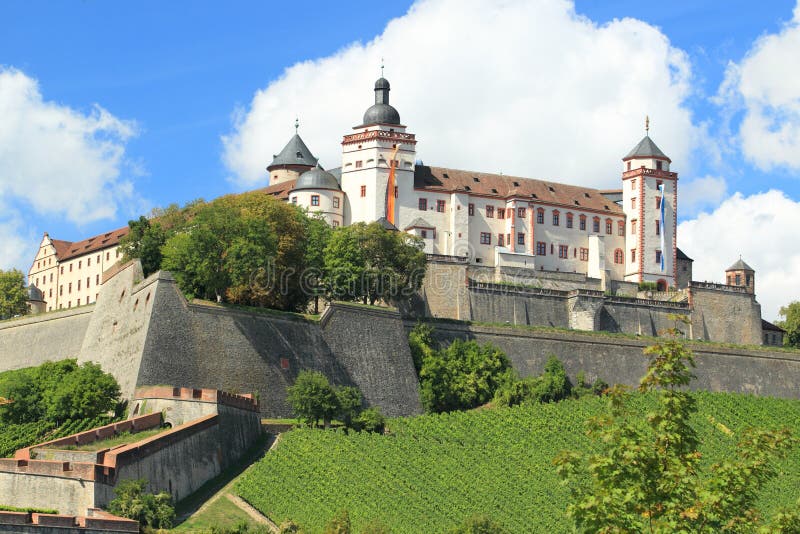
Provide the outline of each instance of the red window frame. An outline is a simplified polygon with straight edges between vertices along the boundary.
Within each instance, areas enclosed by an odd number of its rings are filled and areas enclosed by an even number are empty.
[[[446,204],[445,200],[437,200],[437,212],[443,213],[446,209]]]
[[[425,198],[419,198],[418,201],[418,209],[422,211],[427,211],[427,199]]]
[[[361,185],[360,188],[360,196],[362,197],[366,197],[366,185]]]
[[[486,214],[486,218],[494,218],[494,206],[486,206],[485,210]]]
[[[490,245],[491,243],[491,233],[487,232],[481,232],[480,235],[480,244],[486,245]]]
[[[545,242],[537,242],[536,245],[536,255],[542,256],[546,256],[547,254],[547,247]]]
[[[559,245],[559,258],[564,259],[568,259],[568,248],[570,248],[566,245]]]

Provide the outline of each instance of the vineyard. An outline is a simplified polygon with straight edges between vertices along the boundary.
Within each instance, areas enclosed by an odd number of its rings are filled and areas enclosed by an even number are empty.
[[[92,419],[84,419],[67,422],[56,429],[53,423],[43,421],[31,423],[6,425],[0,426],[0,457],[9,457],[18,449],[30,446],[41,442],[59,438],[100,426],[109,424],[115,420],[107,416],[100,416]]]
[[[356,531],[370,521],[379,520],[396,532],[444,532],[472,514],[486,514],[514,532],[571,532],[571,524],[564,514],[568,492],[560,484],[551,462],[561,449],[588,450],[590,442],[583,431],[586,418],[605,412],[605,401],[596,397],[549,404],[389,420],[389,435],[298,429],[284,435],[279,446],[243,475],[235,491],[277,523],[290,518],[314,532],[320,532],[326,521],[341,509],[348,509]],[[748,426],[774,428],[789,426],[800,437],[800,401],[773,399],[731,394],[698,392],[699,411],[695,421],[705,462],[712,463],[735,453],[734,439],[717,429],[720,422],[735,432]],[[781,474],[768,484],[759,499],[761,511],[768,514],[778,507],[793,504],[800,496],[800,446],[780,466]],[[655,399],[639,395],[633,402],[643,413]]]

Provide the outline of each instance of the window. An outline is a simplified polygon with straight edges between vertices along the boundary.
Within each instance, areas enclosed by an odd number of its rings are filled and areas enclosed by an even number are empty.
[[[586,262],[588,261],[589,255],[589,249],[587,248],[582,248],[584,247],[580,248],[580,260]]]
[[[594,217],[593,220],[593,232],[598,233],[600,232],[600,221],[599,217]]]
[[[49,291],[49,297],[50,297],[54,296],[52,294],[52,288],[50,288]]]
[[[445,200],[437,200],[437,212],[441,212],[441,213],[445,212],[445,208],[446,204],[445,205]]]
[[[635,263],[636,261],[636,249],[631,249],[631,263]]]
[[[423,229],[420,232],[420,236],[423,238],[427,238],[427,230]]]
[[[49,280],[52,284],[53,280],[53,273],[51,272],[49,276]]]
[[[512,244],[511,235],[512,234],[508,233],[506,235],[506,242],[509,246],[510,245]]]
[[[78,269],[81,269],[82,265],[82,260],[79,260],[78,263]]]
[[[655,260],[656,264],[660,265],[662,260],[662,253],[660,250],[656,250],[655,253]]]
[[[587,230],[586,229],[586,216],[584,215],[580,215],[579,220],[579,229],[583,231]]]
[[[542,256],[546,256],[546,243],[544,242],[537,242],[536,247],[536,255]]]
[[[559,258],[563,259],[567,259],[568,257],[568,246],[566,245],[559,245]]]
[[[656,166],[657,170],[662,170],[662,161],[658,160],[660,161],[656,161]]]
[[[656,235],[660,235],[661,231],[660,225],[661,223],[661,221],[657,219],[655,222],[655,230]]]
[[[504,235],[502,234],[498,234],[498,245],[502,247],[503,245],[504,247]]]
[[[366,197],[366,185],[362,185],[360,188],[360,196],[362,197]]]
[[[658,196],[655,198],[656,202],[656,209],[659,210],[660,210],[661,204],[661,196]]]
[[[90,267],[91,265],[91,258],[87,258],[87,267]]]
[[[63,285],[64,284],[60,285],[59,290],[59,294],[60,296],[63,295]]]
[[[573,229],[573,214],[571,213],[567,213],[566,216],[566,227],[571,229],[572,227]]]
[[[68,285],[68,294],[71,294],[72,287],[72,283],[70,282]]]
[[[63,275],[64,273],[64,268],[62,265],[60,268],[60,274]]]
[[[81,279],[77,280],[77,291],[80,291],[81,287],[81,280],[79,280]]]
[[[106,252],[106,261],[109,261],[110,257],[110,252]],[[62,269],[62,275],[63,273],[63,267]]]
[[[491,244],[491,234],[487,232],[481,232],[480,237],[480,244],[483,244],[487,245]]]
[[[618,221],[618,235],[620,236],[624,236],[625,230],[625,225],[623,221]]]
[[[81,304],[81,300],[79,297],[77,300],[76,306],[80,306]]]
[[[517,209],[517,214],[519,218],[525,218],[526,214],[526,208],[522,207],[521,207]]]
[[[619,248],[615,250],[614,255],[614,263],[617,264],[622,264],[624,261],[624,255],[623,250]]]
[[[295,196],[296,197],[292,197],[292,204],[297,204],[297,197]]]
[[[517,235],[517,244],[521,245],[525,245],[525,235],[523,232],[519,232]]]
[[[95,284],[98,285],[99,285],[100,281],[100,275],[98,274],[97,273],[96,278]]]
[[[607,219],[605,224],[606,234],[610,235],[613,231],[613,227],[611,219]]]
[[[335,220],[333,221],[332,222],[332,227],[337,228],[335,227],[339,227],[339,221]]]
[[[553,226],[559,226],[560,220],[560,215],[558,211],[554,209],[552,216],[552,222]]]
[[[101,260],[101,256],[99,253],[96,258],[96,263],[99,264]]]
[[[473,203],[469,203],[471,204],[468,204],[468,215],[470,216],[474,216],[474,208],[475,208]]]
[[[394,189],[394,198],[398,198],[399,193],[397,192],[399,191],[398,186],[395,186]]]
[[[493,218],[494,216],[494,207],[492,206],[486,206],[486,217],[489,218]]]
[[[419,198],[418,201],[418,209],[422,211],[427,211],[427,199],[425,198]]]
[[[357,160],[355,163],[355,168],[362,168],[363,166],[363,161],[361,160]]]
[[[544,209],[539,208],[537,211],[537,221],[536,219],[537,224],[543,224],[544,222]]]
[[[637,232],[637,220],[635,219],[633,220],[631,220],[631,234],[636,234]]]
[[[635,178],[631,180],[631,188],[632,190],[635,189],[636,185],[637,182]]]
[[[497,218],[500,219],[505,219],[505,208],[498,208],[497,211]]]
[[[120,254],[120,253],[119,249],[115,249],[115,257],[118,258]]]
[[[741,285],[741,276],[740,274],[736,274],[735,277],[735,285]]]
[[[90,277],[87,277],[86,280],[86,288],[88,289],[90,286]]]
[[[636,197],[631,197],[631,209],[636,209]]]
[[[631,169],[631,163],[629,160],[627,163],[627,171],[630,171]]]
[[[73,270],[73,265],[71,262],[69,265],[69,271],[72,272]]]
[[[339,208],[340,206],[340,198],[335,196],[334,195],[332,203],[334,209],[335,208]]]
[[[311,205],[314,206],[319,206],[320,204],[320,199],[319,195],[311,195]]]

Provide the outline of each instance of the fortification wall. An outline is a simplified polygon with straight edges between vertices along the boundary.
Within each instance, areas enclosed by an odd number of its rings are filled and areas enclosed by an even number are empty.
[[[0,504],[21,508],[40,508],[57,510],[60,514],[84,515],[87,509],[95,506],[95,496],[98,491],[103,492],[99,486],[104,486],[94,481],[70,476],[58,476],[53,469],[53,474],[33,474],[23,467],[14,471],[0,464]],[[2,460],[3,463],[16,462],[15,460]],[[61,462],[51,462],[55,465]]]
[[[475,287],[469,289],[469,296],[471,317],[473,321],[482,322],[548,326],[563,328],[569,328],[570,324],[566,297],[559,294],[515,292],[502,286],[496,286],[492,288]]]
[[[669,317],[676,314],[689,316],[692,312],[685,303],[674,303],[637,299],[631,299],[611,298],[606,300],[601,308],[598,325],[598,330],[616,333],[622,333],[649,336],[657,336],[667,330],[676,326],[675,320]]]
[[[761,308],[751,295],[740,288],[715,284],[691,282],[689,290],[693,312],[691,318],[691,338],[741,344],[762,344]]]
[[[0,322],[0,370],[10,370],[39,365],[45,362],[78,357],[95,305],[91,305],[73,309],[57,311],[41,315]]]
[[[620,383],[636,386],[649,363],[642,350],[653,341],[575,332],[559,332],[507,327],[490,327],[433,321],[435,339],[447,345],[455,339],[473,339],[481,343],[491,342],[506,352],[518,372],[524,377],[541,374],[548,356],[555,355],[563,362],[568,373],[572,378],[583,370],[589,380],[600,378],[609,383]],[[800,353],[726,347],[710,344],[694,342],[688,344],[696,355],[697,365],[695,372],[698,378],[693,383],[694,388],[715,391],[737,392],[786,398],[800,398],[800,390],[796,387],[800,380]],[[414,325],[409,320],[406,325],[408,330]]]

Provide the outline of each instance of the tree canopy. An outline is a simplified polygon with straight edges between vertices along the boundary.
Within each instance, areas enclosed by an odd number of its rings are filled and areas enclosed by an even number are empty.
[[[0,269],[0,319],[4,319],[19,315],[26,314],[28,310],[24,276],[23,273],[16,269],[5,271]]]
[[[785,345],[796,348],[800,348],[800,301],[794,301],[786,306],[780,308],[780,315],[786,319],[776,322],[776,325],[784,329],[787,333],[784,341]]]

